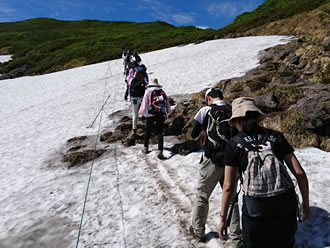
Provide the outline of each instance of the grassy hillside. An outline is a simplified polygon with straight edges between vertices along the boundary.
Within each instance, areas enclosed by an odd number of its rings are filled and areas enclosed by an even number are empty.
[[[295,35],[303,39],[311,41],[315,43],[321,44],[328,35],[329,37],[330,15],[330,2],[314,10],[298,14],[288,18],[275,21],[249,30],[240,34],[244,36],[259,35],[275,35],[279,34],[284,35]]]
[[[326,3],[330,3],[330,0],[267,0],[255,10],[252,12],[246,12],[236,17],[233,23],[228,25],[221,31],[225,33],[230,33],[243,32],[248,30],[254,28],[261,26],[268,23],[290,17],[303,12],[310,11],[317,8]]]
[[[109,22],[93,20],[73,21],[62,21],[45,18],[40,18],[11,23],[0,23],[0,54],[14,54],[13,60],[9,62],[0,64],[0,73],[7,73],[26,64],[32,66],[25,73],[25,75],[41,74],[109,60],[121,57],[122,48],[128,48],[139,53],[151,51],[183,44],[187,44],[201,40],[208,40],[216,38],[221,38],[230,33],[236,36],[243,35],[245,31],[304,12],[312,10],[322,5],[330,2],[330,0],[267,0],[253,12],[244,13],[236,18],[233,23],[219,30],[202,30],[191,26],[181,27],[176,27],[164,22],[136,23],[130,22]]]
[[[175,27],[169,24],[163,22],[141,23],[117,22],[108,22],[92,20],[76,21],[62,21],[45,18],[38,18],[19,22],[11,23],[0,23],[0,38],[1,50],[10,54],[14,54],[13,61],[2,65],[2,71],[6,72],[28,63],[32,65],[27,74],[36,74],[70,68],[72,67],[104,61],[120,57],[123,48],[129,48],[140,53],[193,42],[202,39],[212,39],[213,35],[211,30],[203,30],[193,27]]]

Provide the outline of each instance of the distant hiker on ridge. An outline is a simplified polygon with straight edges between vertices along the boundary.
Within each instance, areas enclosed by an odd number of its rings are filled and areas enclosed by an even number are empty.
[[[129,58],[130,62],[130,66],[131,68],[136,67],[142,64],[142,62],[141,58],[138,54],[137,52],[133,52],[135,53],[131,54]]]
[[[149,81],[147,71],[146,73],[147,68],[142,64],[140,59],[139,65],[130,69],[127,82],[127,86],[124,98],[126,100],[127,100],[129,96],[132,107],[132,114],[133,112],[132,125],[133,135],[136,135],[137,125],[138,115],[138,111],[140,107],[141,101],[144,94]]]
[[[158,148],[159,152],[158,157],[160,159],[165,159],[163,152],[163,135],[164,123],[167,118],[171,113],[171,107],[168,98],[162,87],[163,86],[159,84],[157,79],[153,79],[149,85],[147,85],[147,89],[145,92],[141,105],[139,112],[139,116],[144,116],[146,119],[146,125],[144,137],[144,153],[148,154],[149,150],[149,138],[152,131],[156,132],[158,139]]]
[[[209,199],[214,189],[218,183],[223,187],[224,179],[224,170],[223,157],[226,144],[228,140],[232,137],[234,130],[229,126],[228,121],[231,115],[231,108],[224,100],[223,94],[219,88],[209,88],[205,94],[205,98],[207,106],[202,107],[194,118],[196,121],[191,134],[192,138],[197,138],[201,133],[206,134],[205,151],[201,158],[197,191],[192,214],[192,224],[190,228],[191,234],[200,242],[206,242],[205,231],[205,226],[207,219],[209,208]],[[241,237],[239,211],[237,200],[233,198],[231,202],[233,205],[233,211],[230,223],[230,247],[242,247]]]
[[[125,76],[125,81],[127,84],[127,77],[129,72],[130,66],[130,58],[131,54],[129,50],[130,49],[125,48],[123,51],[122,56],[124,68],[124,72],[123,73]]]

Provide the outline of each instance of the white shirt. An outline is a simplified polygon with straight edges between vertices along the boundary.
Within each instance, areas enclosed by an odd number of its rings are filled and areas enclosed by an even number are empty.
[[[202,125],[208,112],[211,108],[211,106],[203,106],[205,107],[201,108],[195,116],[194,119],[200,123]],[[226,105],[227,105],[225,101],[223,100],[219,100],[212,103],[215,104],[219,106]]]

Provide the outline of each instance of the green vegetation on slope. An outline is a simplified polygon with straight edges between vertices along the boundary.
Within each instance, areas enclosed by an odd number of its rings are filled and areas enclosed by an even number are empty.
[[[163,22],[141,23],[117,22],[108,22],[92,20],[74,21],[62,21],[45,18],[38,18],[19,22],[11,23],[0,23],[0,40],[1,48],[8,48],[10,54],[14,54],[13,61],[2,65],[2,71],[6,72],[28,63],[31,67],[27,74],[37,74],[64,69],[86,64],[91,64],[121,57],[122,48],[127,48],[140,53],[183,44],[187,44],[202,39],[213,39],[213,30],[203,30],[193,27],[188,26],[184,27],[175,27],[169,24]]]
[[[62,21],[45,18],[40,18],[11,23],[0,23],[0,54],[13,54],[13,60],[5,63],[0,63],[0,73],[7,73],[26,64],[32,65],[25,75],[41,74],[109,60],[120,58],[123,47],[139,53],[147,52],[169,47],[196,42],[200,40],[208,40],[216,38],[221,38],[230,33],[237,34],[256,27],[306,11],[312,10],[324,4],[329,4],[330,0],[268,0],[252,12],[244,13],[236,18],[233,23],[219,30],[208,29],[204,30],[190,26],[180,27],[175,27],[164,22],[137,23],[129,22],[107,22],[94,20],[72,21]]]
[[[330,0],[267,0],[255,10],[252,12],[246,12],[236,17],[233,23],[228,25],[219,31],[226,33],[244,32],[250,29],[258,27],[271,22],[290,17],[303,12],[310,11],[319,7],[324,4],[330,3]]]

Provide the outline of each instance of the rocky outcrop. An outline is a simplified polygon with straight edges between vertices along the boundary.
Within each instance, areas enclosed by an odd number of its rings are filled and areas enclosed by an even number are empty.
[[[296,147],[313,146],[329,151],[323,141],[328,139],[330,135],[330,109],[329,58],[329,52],[319,43],[298,39],[287,44],[268,49],[261,55],[260,60],[261,64],[256,68],[248,72],[245,76],[228,80],[224,80],[218,83],[218,87],[222,87],[225,96],[230,100],[240,96],[250,96],[255,98],[257,104],[263,112],[270,114],[264,121],[264,125],[278,130],[283,132],[291,144]]]
[[[284,19],[280,20],[270,23],[264,25],[247,31],[243,33],[237,35],[243,36],[258,35],[293,35],[300,37],[303,39],[312,41],[317,43],[322,42],[327,35],[330,29],[329,23],[330,21],[330,4],[328,3],[312,11],[302,13],[289,18]]]
[[[84,164],[87,162],[91,161],[96,158],[100,157],[103,153],[111,151],[105,144],[99,143],[95,148],[96,134],[91,136],[83,136],[75,137],[70,139],[64,144],[59,153],[62,155],[61,161],[65,163],[69,169],[74,166],[79,166]]]
[[[144,137],[145,123],[144,119],[139,119],[137,125],[137,130],[136,134],[132,134],[132,118],[126,115],[126,111],[118,111],[108,116],[117,123],[113,130],[107,128],[102,131],[99,136],[98,144],[95,149],[93,145],[96,141],[96,135],[75,137],[68,140],[58,153],[62,155],[62,162],[65,162],[68,168],[81,165],[87,162],[97,158],[104,153],[112,151],[109,147],[109,144],[116,142],[120,142],[126,147],[144,143]],[[182,111],[186,108],[179,106],[188,106],[186,102],[182,103],[179,103],[175,109],[172,115],[165,123],[164,134],[165,136],[181,134],[183,128],[186,122],[189,111],[189,109],[185,115]],[[177,144],[173,148],[173,153],[183,154],[186,155],[201,148],[196,141],[188,141]],[[149,142],[152,144],[157,144],[157,136],[152,132]],[[174,103],[173,98],[170,102]]]
[[[87,150],[85,149],[81,151],[77,151],[69,152],[63,156],[63,162],[68,162],[68,168],[81,164],[83,164],[94,159],[102,155],[102,154],[106,151],[102,149],[94,151],[95,150]]]
[[[328,131],[323,127],[330,127],[330,117],[329,119],[330,111],[330,105],[329,107],[330,100],[330,96],[329,91],[322,91],[318,94],[307,96],[299,100],[295,106],[297,112],[303,114],[304,118],[304,121],[306,128],[315,130],[315,131],[319,130],[319,133],[326,135]]]
[[[29,64],[25,64],[24,66],[14,69],[7,73],[5,73],[1,75],[0,76],[0,80],[10,79],[19,77],[24,76],[25,71],[28,70],[31,66]]]
[[[260,66],[248,72],[244,77],[221,81],[218,85],[223,88],[225,94],[230,100],[240,96],[253,96],[259,106],[268,116],[263,123],[267,126],[282,131],[293,145],[297,147],[312,146],[318,147],[326,151],[330,151],[329,143],[330,131],[330,92],[330,58],[329,54],[330,34],[330,4],[326,4],[318,9],[281,20],[253,29],[235,36],[264,35],[295,35],[296,39],[288,44],[268,49],[260,54]]]

